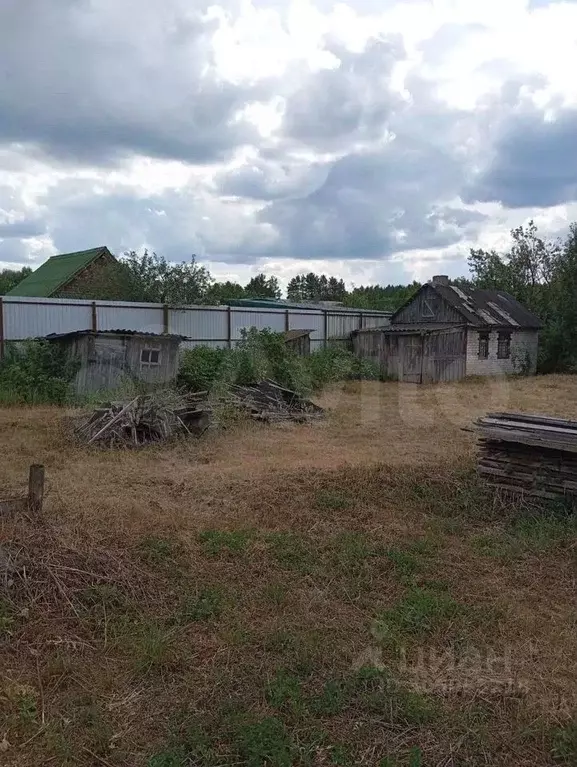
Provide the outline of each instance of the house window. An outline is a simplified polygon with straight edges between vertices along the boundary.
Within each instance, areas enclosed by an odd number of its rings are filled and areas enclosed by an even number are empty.
[[[489,339],[490,335],[489,332],[479,332],[479,338],[478,357],[481,359],[487,359],[489,355]]]
[[[435,317],[435,313],[429,301],[425,299],[424,301],[422,315],[425,318],[433,318]]]
[[[498,334],[498,338],[497,357],[500,359],[506,359],[510,357],[511,351],[511,333],[507,332],[501,332]]]
[[[160,365],[160,349],[155,349],[146,348],[141,351],[141,368],[156,367]]]

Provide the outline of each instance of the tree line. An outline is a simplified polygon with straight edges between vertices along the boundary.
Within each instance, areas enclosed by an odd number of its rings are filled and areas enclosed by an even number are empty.
[[[511,245],[506,251],[471,249],[468,259],[470,275],[454,282],[465,287],[499,289],[508,292],[544,321],[540,345],[540,368],[543,372],[560,371],[577,372],[577,223],[571,225],[567,236],[561,241],[541,238],[532,220],[526,227],[518,227],[511,232]],[[232,281],[217,282],[207,268],[198,263],[195,255],[187,262],[173,263],[153,252],[145,251],[141,254],[131,251],[123,255],[114,267],[95,283],[91,283],[85,298],[100,300],[118,300],[160,303],[218,305],[237,298],[280,299],[282,292],[277,278],[260,273],[243,285]],[[296,302],[319,301],[338,301],[349,307],[382,310],[394,310],[404,303],[421,285],[416,281],[408,285],[367,285],[347,289],[343,280],[327,275],[310,272],[296,276],[288,282],[286,298]],[[0,296],[8,291],[32,270],[26,267],[20,271],[6,270],[0,272]]]

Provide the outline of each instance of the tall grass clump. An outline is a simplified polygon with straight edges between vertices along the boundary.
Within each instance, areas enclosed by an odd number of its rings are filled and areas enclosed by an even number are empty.
[[[349,379],[377,379],[379,375],[378,367],[369,361],[358,359],[352,352],[336,345],[314,352],[306,357],[299,356],[285,344],[283,334],[267,330],[248,329],[242,331],[242,337],[234,349],[198,347],[182,353],[178,382],[181,387],[194,391],[216,388],[223,385],[238,384],[243,385],[269,378],[284,386],[300,393],[305,393],[321,389],[327,384]]]
[[[0,362],[0,404],[41,404],[45,403],[62,404],[69,398],[69,384],[79,370],[79,361],[67,355],[64,349],[45,340],[31,340],[20,343],[7,344],[4,356]]]

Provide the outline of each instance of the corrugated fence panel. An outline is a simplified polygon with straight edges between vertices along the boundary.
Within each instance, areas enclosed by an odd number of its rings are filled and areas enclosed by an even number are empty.
[[[258,328],[259,330],[267,328],[279,332],[285,332],[286,315],[284,311],[279,311],[271,310],[268,312],[239,310],[235,308],[231,315],[232,337],[235,340],[240,339],[242,328],[248,329],[252,327]]]
[[[315,348],[314,342],[324,341],[324,325],[325,321],[323,313],[309,311],[305,312],[289,311],[289,329],[306,329],[314,331],[310,334],[311,342],[311,348]]]
[[[326,311],[319,310],[279,309],[262,310],[237,307],[202,307],[168,307],[168,332],[185,336],[195,343],[202,342],[212,345],[224,345],[229,340],[229,328],[232,343],[240,339],[242,329],[254,327],[282,332],[287,328],[292,329],[311,329],[312,348],[318,348],[324,340],[325,326],[329,338],[344,338],[361,325],[361,313],[363,328],[388,324],[387,316],[373,313]],[[120,329],[164,333],[166,310],[159,304],[58,299],[14,298],[3,298],[4,340],[14,340],[89,329],[93,327],[95,305],[98,330]]]
[[[136,305],[132,306],[124,304],[102,305],[97,304],[97,326],[99,330],[127,329],[127,330],[159,333],[163,333],[163,311],[162,306],[146,305]]]
[[[45,336],[54,333],[64,333],[82,329],[89,329],[91,325],[92,311],[90,303],[78,303],[71,304],[56,303],[44,304],[20,301],[13,302],[8,299],[3,299],[4,329],[4,340],[20,340]]]
[[[363,314],[363,328],[380,327],[384,327],[390,325],[390,321],[389,317],[385,316],[377,316],[369,314]]]
[[[360,314],[342,314],[328,313],[327,320],[328,338],[342,338],[347,336],[354,330],[360,328],[361,321]]]
[[[227,314],[229,310],[225,307],[219,307],[214,310],[210,309],[182,309],[170,308],[169,313],[169,329],[171,333],[179,334],[198,341],[213,341],[222,342],[228,340],[228,321]]]

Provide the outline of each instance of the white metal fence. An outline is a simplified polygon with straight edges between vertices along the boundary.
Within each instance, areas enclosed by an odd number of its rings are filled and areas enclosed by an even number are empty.
[[[241,337],[242,329],[253,327],[283,332],[293,329],[311,329],[311,349],[319,348],[332,338],[343,338],[355,329],[388,325],[390,313],[339,308],[321,309],[280,308],[274,309],[216,306],[189,306],[179,307],[159,304],[16,297],[0,297],[0,354],[6,341],[20,341],[30,338],[45,337],[53,333],[64,333],[81,330],[111,330],[124,329],[132,331],[179,334],[185,337],[184,348],[200,345],[217,346],[233,346]]]

